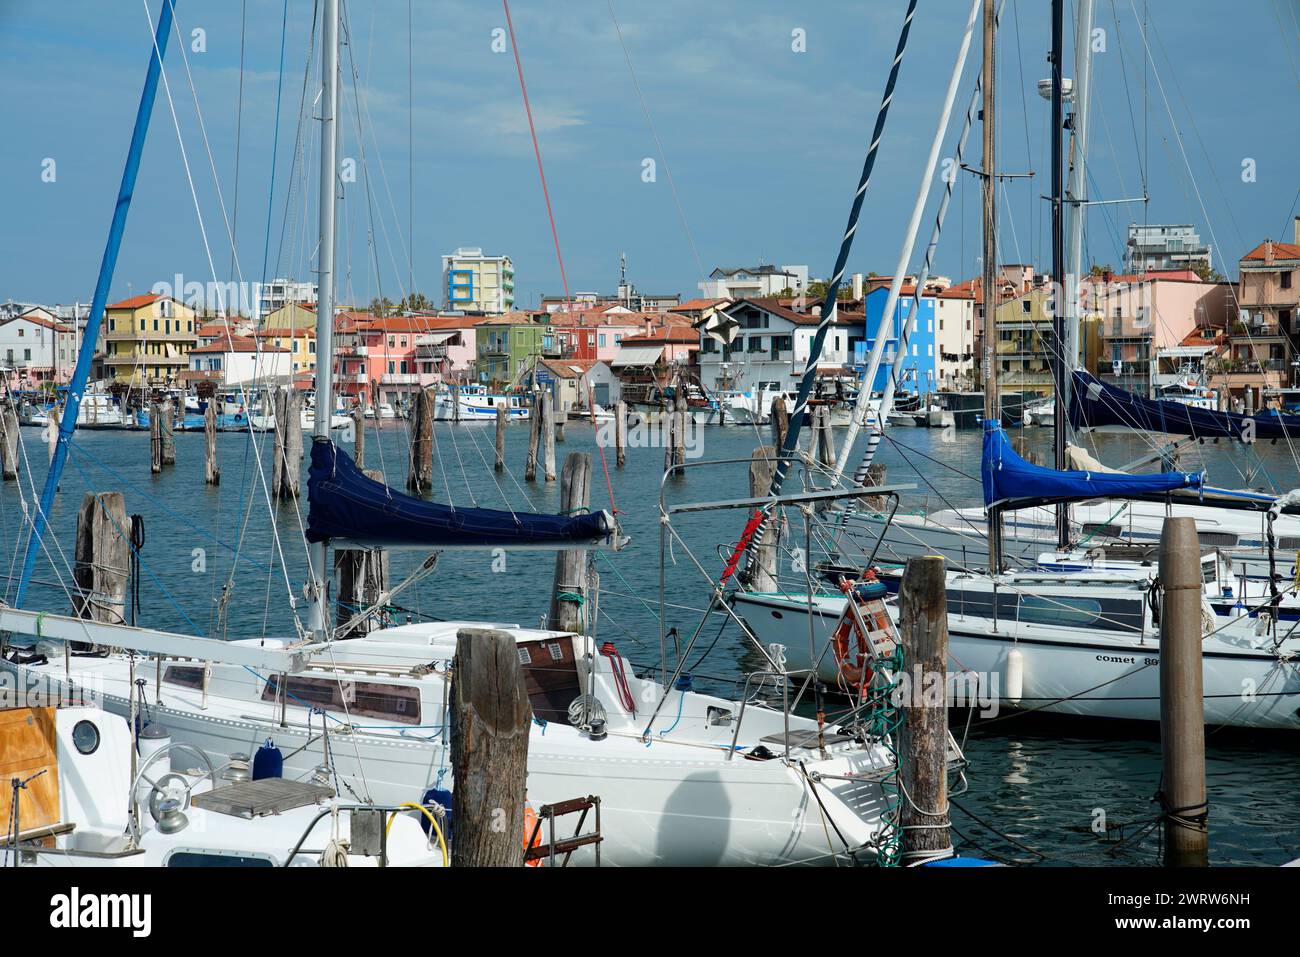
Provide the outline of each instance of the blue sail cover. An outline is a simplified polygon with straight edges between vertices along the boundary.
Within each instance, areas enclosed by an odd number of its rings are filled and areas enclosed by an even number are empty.
[[[617,548],[617,525],[606,511],[571,516],[449,506],[406,495],[366,476],[350,457],[330,441],[312,441],[308,488],[309,510],[306,537],[310,542],[342,540],[368,547],[440,549],[453,548],[563,548],[605,544]]]
[[[1201,489],[1203,474],[1178,472],[1134,475],[1119,472],[1061,471],[1032,464],[1024,460],[1014,451],[1004,430],[997,423],[985,423],[982,462],[982,481],[985,507],[1012,502],[1018,507],[1101,498],[1144,498],[1181,489]]]
[[[1139,431],[1191,436],[1201,438],[1240,438],[1245,434],[1248,439],[1300,438],[1300,416],[1279,414],[1270,410],[1252,416],[1191,406],[1177,401],[1144,399],[1124,390],[1102,382],[1082,370],[1073,374],[1073,388],[1069,413],[1072,426],[1076,429],[1109,426],[1128,427]]]

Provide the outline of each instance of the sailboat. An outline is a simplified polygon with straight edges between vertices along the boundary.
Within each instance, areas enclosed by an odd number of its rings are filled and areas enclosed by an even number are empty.
[[[789,700],[779,709],[697,693],[681,678],[667,686],[634,674],[629,662],[609,645],[598,647],[590,636],[491,621],[414,624],[375,629],[359,639],[334,640],[329,595],[330,547],[411,548],[427,553],[460,548],[615,548],[623,538],[611,513],[549,515],[442,505],[406,495],[367,477],[331,438],[335,253],[339,0],[322,3],[321,156],[317,392],[308,488],[308,619],[301,635],[221,641],[21,608],[77,415],[63,423],[28,547],[15,607],[0,607],[0,629],[37,641],[0,659],[15,681],[54,694],[90,687],[111,715],[132,716],[140,695],[174,739],[230,761],[271,739],[283,752],[285,777],[319,776],[362,803],[424,802],[429,791],[451,788],[448,715],[455,643],[468,628],[507,631],[518,646],[534,712],[529,752],[528,798],[545,804],[596,791],[602,797],[602,860],[618,864],[831,864],[847,859],[875,860],[895,832],[887,784],[897,767],[889,742],[795,715]],[[170,0],[164,4],[85,341],[92,344],[102,316],[171,24]],[[85,383],[92,352],[83,345],[73,383]],[[90,646],[91,654],[71,648],[70,641]]]
[[[962,673],[983,679],[983,693],[1001,706],[1115,718],[1158,719],[1158,637],[1154,606],[1159,590],[1148,566],[1094,568],[1069,551],[1069,509],[1079,502],[1145,501],[1167,508],[1185,507],[1253,510],[1271,528],[1281,513],[1295,510],[1295,500],[1209,487],[1201,474],[1173,472],[1134,476],[1111,470],[1064,470],[1065,436],[1059,435],[1055,469],[1032,465],[1015,453],[998,419],[995,363],[986,360],[984,435],[981,471],[985,509],[964,517],[988,564],[985,572],[969,556],[948,575],[950,652]],[[1300,666],[1294,661],[1300,642],[1278,623],[1279,592],[1275,589],[1255,607],[1259,616],[1222,619],[1207,601],[1204,620],[1206,720],[1213,724],[1300,729]],[[761,640],[786,643],[791,660],[832,680],[841,674],[848,651],[842,625],[862,586],[880,587],[868,565],[896,542],[893,512],[874,516],[875,544],[850,512],[845,518],[835,576],[839,588],[829,594],[739,591],[729,601]],[[1077,567],[1006,572],[1003,562],[1004,516],[1052,507],[1052,541],[1066,553],[1053,556],[1053,563],[1075,563]],[[1060,278],[1062,262],[1060,131],[1060,2],[1053,9],[1054,199],[1054,273]],[[992,183],[991,85],[985,84],[985,287],[989,289],[995,219],[989,191]],[[1068,350],[1058,350],[1055,421],[1061,425],[1068,377],[1060,373]],[[935,552],[934,536],[924,522],[903,526],[926,555]],[[1160,410],[1169,423],[1202,415],[1204,411],[1181,405],[1179,410],[1147,409],[1148,425]],[[1097,388],[1075,375],[1076,397],[1096,397]],[[1090,4],[1080,4],[1080,24],[1090,23]],[[1245,429],[1244,421],[1218,422],[1223,430]],[[1058,314],[1057,341],[1065,341],[1064,316]],[[991,30],[986,30],[986,65],[992,58]],[[1043,542],[1039,537],[1033,561],[1038,561]],[[846,538],[858,549],[846,554]]]

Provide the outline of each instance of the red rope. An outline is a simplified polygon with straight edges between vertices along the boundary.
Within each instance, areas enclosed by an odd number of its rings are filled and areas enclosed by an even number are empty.
[[[763,519],[763,513],[762,509],[756,509],[747,523],[728,561],[719,583],[724,585],[735,572],[741,558],[745,553],[756,530]]]
[[[565,298],[566,311],[571,311],[571,299],[561,252],[559,239],[543,166],[539,145],[526,87],[519,50],[515,37],[508,0],[502,0],[522,94],[537,163],[558,262]]]
[[[610,658],[613,675],[619,697],[624,708],[631,716],[636,717],[635,701],[629,687],[622,659],[612,642],[605,642],[601,649],[601,654]]]

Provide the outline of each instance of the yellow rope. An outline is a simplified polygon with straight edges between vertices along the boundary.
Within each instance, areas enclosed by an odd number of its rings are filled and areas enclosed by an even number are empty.
[[[405,802],[398,806],[420,811],[429,821],[437,836],[444,867],[449,866],[449,854],[442,830],[433,814],[424,806],[411,802]],[[390,832],[397,815],[394,813],[390,818],[386,827],[386,833]]]

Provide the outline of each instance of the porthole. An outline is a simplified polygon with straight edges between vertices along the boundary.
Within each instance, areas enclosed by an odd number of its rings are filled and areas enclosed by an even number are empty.
[[[72,733],[72,741],[78,752],[84,755],[93,754],[98,748],[102,737],[97,727],[91,720],[81,720],[75,724]]]

